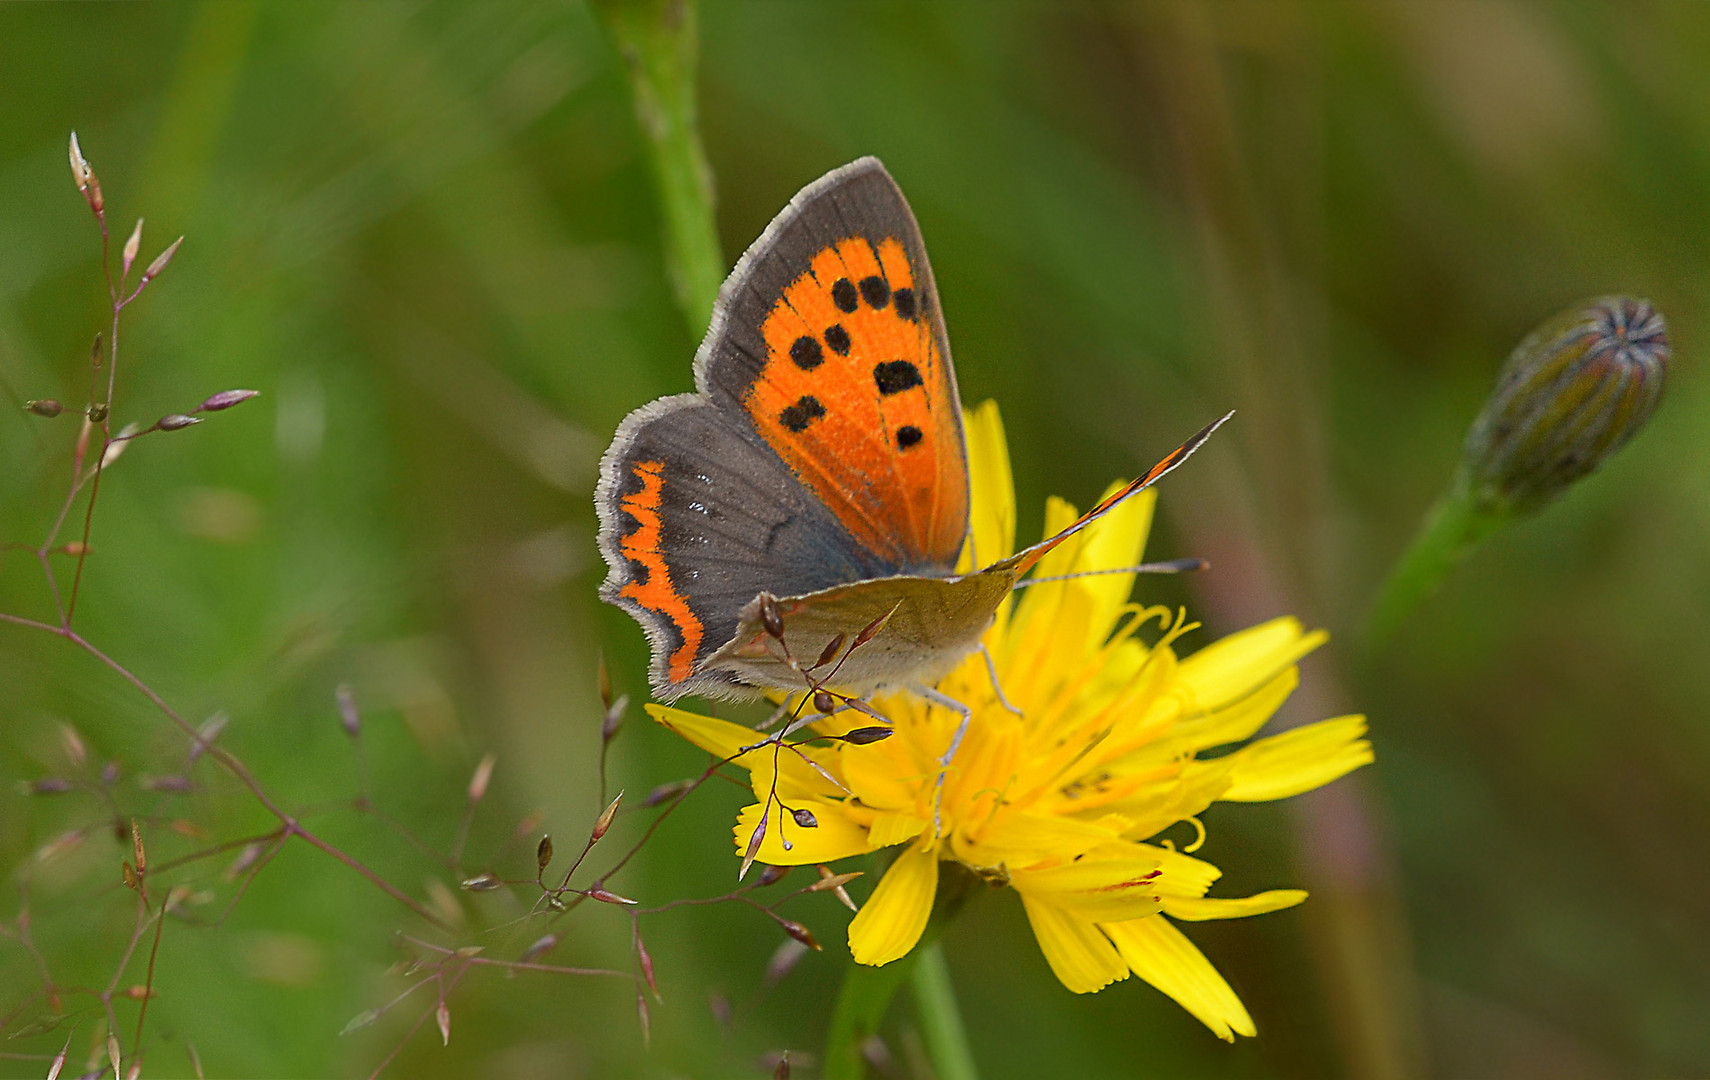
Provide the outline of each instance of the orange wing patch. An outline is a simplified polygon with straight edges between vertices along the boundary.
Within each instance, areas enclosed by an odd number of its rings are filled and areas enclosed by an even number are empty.
[[[642,483],[642,490],[622,497],[619,506],[638,522],[636,529],[620,540],[621,554],[642,569],[645,577],[625,583],[618,595],[633,599],[642,607],[662,615],[678,629],[683,642],[669,657],[667,674],[671,683],[681,683],[693,673],[693,664],[703,638],[703,625],[673,584],[661,550],[660,500],[663,487],[663,462],[642,462],[634,463],[633,473]]]
[[[902,243],[889,237],[877,246],[859,237],[840,241],[816,254],[809,270],[788,286],[761,326],[768,350],[762,370],[744,401],[759,433],[860,543],[902,567],[928,562],[953,566],[963,543],[967,515],[966,461],[947,358],[940,354],[926,307],[937,298],[919,293]]]

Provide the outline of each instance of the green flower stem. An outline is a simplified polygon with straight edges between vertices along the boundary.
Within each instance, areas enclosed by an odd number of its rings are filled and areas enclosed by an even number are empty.
[[[712,174],[699,136],[696,99],[698,57],[697,10],[694,0],[596,0],[593,6],[605,24],[628,71],[637,115],[664,216],[665,257],[674,292],[695,337],[705,331],[726,269],[714,221]]]
[[[824,1080],[862,1080],[866,1073],[863,1048],[868,1038],[876,1034],[896,992],[911,974],[920,957],[919,947],[908,955],[887,965],[875,967],[852,962],[847,970],[834,1010],[827,1041],[827,1052],[823,1070]]]
[[[1458,564],[1485,539],[1509,522],[1511,515],[1478,499],[1470,483],[1459,479],[1431,512],[1409,548],[1392,569],[1373,609],[1366,636],[1369,647],[1381,645],[1421,601],[1431,594]]]
[[[935,942],[916,951],[918,959],[911,976],[916,1006],[927,1048],[938,1080],[977,1080],[978,1074],[968,1042],[941,944]]]
[[[918,1015],[935,1075],[941,1080],[977,1080],[978,1075],[938,938],[943,929],[982,883],[978,877],[953,862],[942,862],[933,912],[918,944],[907,956],[880,967],[852,963],[846,973],[831,1021],[823,1074],[826,1080],[862,1080],[866,1073],[863,1049],[868,1039],[877,1033],[894,996],[906,980],[912,982]]]

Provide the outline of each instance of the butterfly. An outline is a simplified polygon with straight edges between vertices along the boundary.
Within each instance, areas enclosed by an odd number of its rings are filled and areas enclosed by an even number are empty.
[[[651,643],[650,683],[659,701],[693,693],[728,699],[807,689],[802,664],[837,657],[834,684],[848,696],[904,688],[962,712],[965,732],[968,711],[930,688],[978,647],[1000,604],[1042,555],[1181,463],[1224,421],[1216,421],[1063,531],[1033,547],[967,574],[955,570],[969,532],[970,478],[959,397],[939,296],[916,220],[898,186],[876,158],[864,157],[823,176],[798,193],[741,258],[724,283],[694,365],[696,392],[657,399],[624,419],[602,461],[596,496],[600,548],[610,569],[600,595],[637,618]]]

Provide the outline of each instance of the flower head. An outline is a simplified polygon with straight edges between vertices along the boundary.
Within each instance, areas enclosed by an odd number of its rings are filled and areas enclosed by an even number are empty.
[[[1326,638],[1286,617],[1265,623],[1178,658],[1173,644],[1195,627],[1180,614],[1130,603],[1133,575],[1118,573],[1039,582],[1005,603],[986,637],[1001,696],[983,657],[975,653],[938,688],[973,711],[968,733],[938,788],[939,762],[959,723],[955,713],[901,693],[871,703],[893,723],[894,736],[868,744],[752,748],[760,738],[748,728],[662,706],[648,706],[656,720],[709,751],[748,769],[759,802],[742,810],[735,831],[737,852],[777,866],[822,862],[904,845],[848,930],[855,960],[878,966],[905,956],[919,941],[933,907],[940,861],[952,860],[1019,894],[1047,962],[1068,989],[1089,993],[1135,973],[1179,1002],[1222,1038],[1254,1033],[1252,1021],[1230,987],[1174,923],[1255,915],[1300,903],[1305,892],[1281,889],[1243,898],[1209,898],[1218,868],[1190,854],[1205,841],[1196,816],[1216,801],[1260,801],[1287,797],[1326,783],[1373,759],[1362,716],[1327,719],[1208,758],[1204,752],[1251,739],[1299,681],[1295,663]],[[967,427],[973,487],[972,546],[985,563],[1014,551],[1014,499],[1002,427],[994,404],[970,412]],[[1054,550],[1036,567],[1035,578],[1050,578],[1137,564],[1149,529],[1155,495],[1147,490]],[[815,725],[824,736],[873,725],[870,717],[840,713]],[[1048,537],[1077,519],[1074,507],[1052,498],[1045,513]],[[1157,834],[1183,821],[1194,823],[1200,838],[1181,852]]]
[[[1469,429],[1463,448],[1463,480],[1481,506],[1501,510],[1529,510],[1541,505],[1593,470],[1645,425],[1661,400],[1670,354],[1664,320],[1648,301],[1619,295],[1591,299],[1557,314],[1530,333],[1511,354],[1483,411]]]

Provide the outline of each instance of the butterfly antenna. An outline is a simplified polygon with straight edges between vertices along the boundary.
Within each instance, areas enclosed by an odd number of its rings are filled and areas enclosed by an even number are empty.
[[[1131,566],[1078,572],[1025,579],[1017,582],[1014,588],[1019,589],[1034,585],[1086,577],[1131,573],[1173,574],[1202,571],[1210,568],[1209,560],[1192,557],[1186,558],[1146,563]]]
[[[1057,534],[1000,562],[995,566],[1024,573],[1053,548],[1108,512],[1127,499],[1153,484],[1187,460],[1214,432],[1235,414],[1231,411],[1208,425],[1152,467],[1148,472],[1105,499],[1077,521]]]

